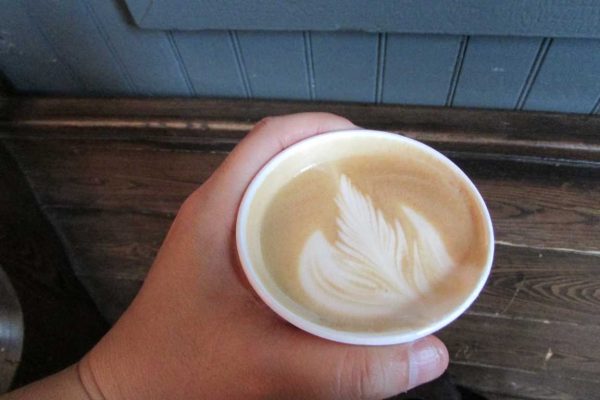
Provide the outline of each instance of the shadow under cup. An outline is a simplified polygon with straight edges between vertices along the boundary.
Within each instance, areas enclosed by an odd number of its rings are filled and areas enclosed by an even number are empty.
[[[323,134],[301,141],[278,154],[260,170],[247,189],[239,209],[236,230],[238,254],[248,280],[264,302],[283,318],[298,327],[317,336],[344,343],[370,345],[383,345],[410,342],[434,332],[449,324],[469,307],[481,291],[490,272],[493,257],[494,239],[490,215],[481,196],[473,184],[459,168],[439,152],[419,142],[396,134],[367,130],[350,130]],[[275,278],[263,240],[265,236],[264,228],[278,205],[276,199],[293,181],[317,166],[340,166],[332,172],[330,167],[319,169],[314,177],[305,176],[301,184],[328,199],[328,186],[318,187],[319,176],[330,173],[340,185],[333,187],[332,193],[348,193],[348,199],[356,199],[355,210],[366,210],[383,219],[389,215],[383,205],[378,212],[378,204],[393,203],[371,190],[390,176],[398,176],[402,185],[387,185],[386,193],[397,193],[416,208],[430,200],[420,201],[410,191],[428,185],[439,185],[440,194],[435,195],[443,200],[447,190],[449,196],[463,195],[469,204],[456,204],[452,209],[450,202],[439,201],[439,205],[430,206],[430,213],[435,214],[442,227],[452,221],[453,210],[467,208],[477,224],[474,235],[462,248],[476,256],[453,265],[422,291],[384,311],[393,316],[380,317],[377,313],[368,314],[369,307],[362,309],[361,313],[334,321],[328,317],[326,311],[333,304],[320,304],[314,301],[300,301],[303,288],[293,278],[286,284]],[[311,204],[310,198],[300,203],[303,209],[318,208],[316,221],[325,221],[334,228],[342,217],[335,215],[337,208],[343,214],[343,199],[332,194],[326,204]],[[434,247],[438,243],[460,240],[450,226],[445,226],[447,233],[441,242],[428,224],[423,226],[418,236]],[[322,302],[332,299],[339,307],[352,309],[355,299],[346,296],[347,300],[324,296]],[[296,231],[292,223],[288,232],[279,235],[278,246],[292,246],[290,239]],[[339,243],[348,232],[343,232],[348,226],[329,234],[324,230],[333,246]],[[275,266],[287,270],[287,275],[300,274],[300,267],[293,262]],[[407,208],[404,217],[414,223],[422,219]],[[452,183],[445,186],[436,183],[435,176]],[[332,267],[323,276],[332,277]],[[391,173],[381,173],[381,169],[389,168]],[[455,232],[462,232],[458,222]],[[431,179],[421,170],[433,174]]]

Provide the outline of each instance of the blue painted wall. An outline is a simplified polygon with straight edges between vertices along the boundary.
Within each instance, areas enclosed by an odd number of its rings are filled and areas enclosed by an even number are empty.
[[[69,95],[184,96],[338,101],[556,111],[583,113],[600,113],[600,39],[562,36],[399,33],[386,32],[296,31],[238,31],[234,30],[188,31],[141,28],[137,26],[125,3],[119,0],[63,0],[59,1],[0,0],[0,69],[8,81],[20,92]]]

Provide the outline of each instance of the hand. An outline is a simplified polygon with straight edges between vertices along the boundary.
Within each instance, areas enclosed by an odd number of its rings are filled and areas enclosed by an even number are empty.
[[[234,233],[237,209],[247,185],[262,166],[278,152],[304,138],[328,131],[354,128],[353,124],[344,118],[324,113],[308,113],[263,119],[234,150],[213,175],[184,202],[137,297],[115,326],[79,364],[79,377],[90,397],[109,399],[184,399],[207,398],[215,399],[294,398],[373,399],[391,396],[440,376],[447,366],[448,355],[444,345],[432,336],[407,345],[367,347],[339,344],[310,335],[285,322],[260,301],[246,281],[237,258]]]

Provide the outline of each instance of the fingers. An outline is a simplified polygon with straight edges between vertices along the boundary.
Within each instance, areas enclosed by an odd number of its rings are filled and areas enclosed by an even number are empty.
[[[342,117],[327,113],[301,113],[284,116],[270,117],[262,120],[251,131],[236,147],[213,175],[210,181],[211,186],[218,188],[212,197],[227,212],[235,212],[245,190],[256,173],[272,158],[281,151],[303,139],[325,132],[339,130],[355,128],[354,124]]]
[[[437,378],[445,371],[448,365],[448,353],[443,343],[435,337],[431,336],[410,344],[391,346],[357,346],[343,345],[314,338],[310,346],[298,346],[291,360],[285,360],[299,369],[291,372],[294,376],[299,377],[305,382],[310,382],[318,386],[312,388],[311,397],[349,399],[380,399],[390,397]]]

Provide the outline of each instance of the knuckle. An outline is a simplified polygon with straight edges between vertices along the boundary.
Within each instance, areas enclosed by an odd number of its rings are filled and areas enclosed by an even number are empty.
[[[366,351],[364,351],[354,358],[350,364],[348,378],[349,398],[354,399],[364,399],[379,398],[383,395],[384,381],[384,371],[380,363],[373,359],[373,356]]]
[[[187,216],[196,214],[201,207],[201,205],[203,202],[203,191],[201,186],[186,197],[180,206],[177,214],[180,216]]]
[[[265,126],[271,123],[274,117],[270,116],[265,116],[267,117],[264,117],[256,123],[253,129],[253,131],[256,131],[261,129]]]

